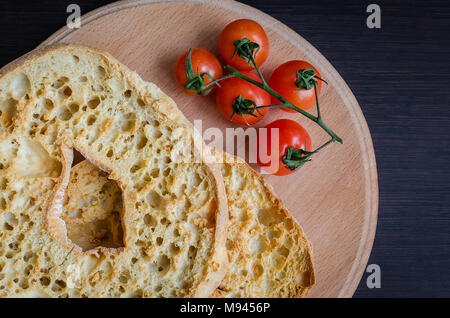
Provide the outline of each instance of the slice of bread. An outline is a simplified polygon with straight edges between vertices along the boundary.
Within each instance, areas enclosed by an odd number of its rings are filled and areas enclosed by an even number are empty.
[[[228,230],[227,248],[230,265],[227,274],[213,297],[306,297],[315,280],[312,258],[312,247],[299,225],[283,205],[282,201],[275,195],[270,185],[243,160],[223,152],[215,151],[216,160],[220,163],[228,200],[230,223]]]
[[[312,260],[312,250],[301,228],[291,216],[266,182],[250,167],[242,160],[227,154],[216,151],[217,161],[222,162],[221,166],[229,202],[230,222],[227,246],[230,265],[228,273],[212,297],[305,297],[314,283],[314,272]],[[73,168],[70,183],[79,189],[70,200],[75,202],[83,198],[82,192],[94,197],[98,201],[102,200],[99,193],[97,198],[90,188],[102,188],[105,180],[100,178],[92,180],[92,176],[97,175],[97,168],[87,161],[83,161]],[[110,209],[101,211],[94,206],[89,206],[82,212],[92,216],[108,213]],[[113,187],[109,186],[105,197],[119,199]],[[73,213],[73,209],[68,209],[62,213],[67,215]],[[89,223],[79,217],[81,224]],[[86,236],[93,236],[87,232]]]
[[[34,52],[5,67],[0,73],[0,296],[89,297],[111,297],[132,296],[155,297],[205,297],[212,293],[226,273],[227,256],[225,248],[227,220],[227,202],[220,170],[211,155],[198,149],[198,134],[172,101],[154,85],[147,83],[106,53],[93,49],[74,46],[60,46]],[[81,153],[116,182],[122,193],[121,223],[123,230],[123,241],[121,247],[103,246],[88,250],[89,245],[79,246],[69,239],[66,225],[61,217],[73,155],[73,148]]]

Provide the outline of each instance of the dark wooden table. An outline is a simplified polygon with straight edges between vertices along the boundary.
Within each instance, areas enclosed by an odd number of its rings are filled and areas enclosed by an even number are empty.
[[[376,1],[382,8],[381,29],[368,29],[366,25],[366,6],[373,1],[273,0],[245,0],[244,2],[271,15],[295,30],[316,47],[336,68],[352,89],[362,108],[371,131],[376,152],[379,178],[380,200],[377,233],[369,263],[381,265],[381,289],[367,289],[365,274],[355,294],[356,297],[450,297],[450,66],[450,1]],[[82,14],[112,1],[99,0],[25,1],[2,1],[0,3],[0,65],[4,64],[32,49],[66,23],[66,7],[74,2],[81,6]]]

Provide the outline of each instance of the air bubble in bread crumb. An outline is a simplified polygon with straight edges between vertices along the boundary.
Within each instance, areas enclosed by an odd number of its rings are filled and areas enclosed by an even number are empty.
[[[52,88],[57,89],[61,88],[65,83],[69,81],[69,79],[68,78],[63,76],[64,77],[61,77],[54,82],[51,86]]]
[[[144,221],[145,225],[150,226],[155,226],[157,225],[157,221],[156,221],[155,217],[149,214],[146,214],[144,217]]]
[[[99,92],[104,90],[104,87],[102,85],[98,84],[95,84],[91,86],[91,89],[96,92]]]
[[[97,118],[95,115],[90,115],[87,120],[87,125],[90,126],[91,126],[96,122]]]
[[[72,115],[72,114],[69,109],[68,109],[65,107],[61,107],[58,112],[58,113],[57,117],[61,120],[63,121],[67,121],[71,119]]]
[[[96,74],[97,77],[102,78],[106,75],[106,71],[104,67],[102,66],[98,66],[95,74]]]
[[[71,103],[69,106],[69,108],[72,113],[73,114],[74,114],[78,112],[80,107],[79,104],[75,103]]]
[[[137,138],[137,142],[136,146],[138,150],[139,150],[143,149],[146,145],[148,141],[148,139],[144,136],[140,134],[139,134]]]
[[[88,101],[88,106],[92,109],[96,109],[100,103],[100,98],[97,96]]]
[[[14,214],[10,212],[6,212],[5,214],[4,212],[3,218],[5,226],[5,229],[10,230],[14,229],[14,227],[18,225],[18,220]]]
[[[40,278],[40,284],[43,286],[49,286],[51,282],[50,278],[46,276],[44,276]]]
[[[62,91],[62,96],[66,98],[70,97],[72,94],[72,89],[68,86],[66,86]]]
[[[144,107],[145,106],[145,102],[141,99],[139,98],[138,97],[137,102],[140,107]]]
[[[19,99],[29,92],[31,88],[31,85],[29,79],[25,74],[21,73],[11,82],[10,87],[11,93],[13,98],[18,100]]]
[[[253,267],[253,273],[255,277],[259,277],[263,274],[264,270],[262,266],[260,265],[262,264],[255,264]]]
[[[0,126],[8,127],[12,124],[12,120],[15,115],[16,115],[17,111],[17,105],[18,101],[15,99],[11,98],[1,102],[0,103]]]

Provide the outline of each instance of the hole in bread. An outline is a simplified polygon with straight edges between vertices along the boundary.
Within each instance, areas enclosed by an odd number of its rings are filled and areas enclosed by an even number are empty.
[[[69,120],[72,116],[72,114],[69,109],[65,107],[61,107],[58,111],[57,116],[60,120],[65,121]]]
[[[165,177],[168,177],[170,175],[171,169],[170,168],[166,168],[163,173],[164,178]]]
[[[170,224],[167,219],[168,218],[163,217],[165,218],[161,218],[160,221],[161,224],[164,225]]]
[[[96,92],[103,91],[104,89],[105,88],[101,85],[99,84],[95,84],[91,86],[91,89]]]
[[[2,197],[0,200],[0,208],[1,210],[5,210],[6,208],[6,202],[5,198]]]
[[[130,278],[130,275],[128,271],[125,271],[121,272],[121,273],[119,277],[119,281],[123,284],[127,284]]]
[[[73,156],[72,167],[73,167],[79,163],[85,160],[86,160],[85,156],[81,153],[75,149],[73,149]],[[73,180],[72,181],[73,183]]]
[[[255,277],[259,277],[263,274],[264,270],[261,264],[255,264],[253,267],[253,273]]]
[[[99,97],[96,97],[92,98],[92,99],[88,101],[88,106],[92,109],[98,108],[97,107],[100,103],[100,99]]]
[[[137,102],[140,107],[144,107],[145,105],[145,104],[144,100],[140,99],[139,97],[137,100]]]
[[[54,104],[52,100],[47,98],[45,98],[44,101],[44,106],[47,111],[50,111],[54,108]]]
[[[139,150],[143,149],[146,145],[148,141],[148,139],[144,136],[139,134],[138,136],[137,134],[136,142],[136,146],[138,150]]]
[[[79,111],[79,107],[80,108],[79,104],[75,103],[71,103],[69,106],[69,108],[72,113],[73,114]]]
[[[170,248],[170,252],[172,255],[176,255],[179,254],[180,250],[180,247],[175,244],[176,243],[171,243]]]
[[[289,249],[284,246],[282,246],[276,250],[277,253],[285,257],[287,257],[288,256],[290,252]]]
[[[96,122],[97,118],[95,115],[90,115],[87,120],[87,125],[90,126],[94,124]]]
[[[17,105],[18,101],[12,98],[7,99],[7,100],[0,102],[0,125],[5,126],[3,127],[8,127],[11,125],[13,117],[14,117],[17,112]]]
[[[62,77],[58,79],[51,85],[52,87],[53,88],[58,89],[62,87],[65,83],[69,81],[69,78],[62,76],[64,77]]]
[[[146,214],[144,217],[144,222],[147,226],[154,227],[157,225],[157,221],[155,217],[149,214]]]
[[[151,177],[156,178],[160,177],[159,176],[160,171],[159,168],[154,168],[153,170],[152,168],[151,174],[150,172]]]
[[[188,250],[188,255],[189,259],[195,259],[197,252],[197,248],[194,246],[190,246]]]
[[[170,259],[168,256],[163,254],[158,259],[157,263],[158,271],[163,275],[169,271],[170,267],[171,260]]]
[[[281,222],[285,218],[283,216],[278,210],[269,208],[264,208],[266,209],[259,209],[258,211],[258,215],[257,215],[259,222],[265,226],[270,226],[277,223]]]
[[[44,276],[40,278],[40,284],[43,286],[49,286],[51,281],[49,277],[45,276]]]
[[[123,95],[125,96],[123,97],[130,98],[132,93],[131,90],[126,90]]]
[[[162,285],[157,285],[159,286],[156,286],[154,290],[156,290],[154,291],[158,293],[161,292],[162,288]]]
[[[5,191],[7,187],[8,181],[8,179],[6,178],[1,178],[0,181],[0,190]]]
[[[62,289],[66,288],[66,284],[65,281],[61,280],[56,280],[55,282],[55,286],[56,285],[61,289]]]
[[[281,269],[284,264],[287,258],[277,253],[272,253],[270,257],[271,266],[276,269],[278,270]]]
[[[307,286],[311,285],[311,273],[308,271],[306,271],[297,276],[296,279],[297,283],[302,286]]]
[[[100,78],[105,76],[106,75],[106,71],[104,67],[103,66],[99,66],[97,67],[96,76]]]
[[[284,279],[286,276],[286,272],[283,270],[281,271],[277,274],[277,278],[280,279]]]
[[[68,86],[66,86],[63,90],[62,92],[64,97],[66,98],[71,96],[72,94],[72,89]]]
[[[13,98],[18,100],[29,92],[31,88],[31,85],[28,76],[22,73],[21,73],[13,79],[10,86],[11,94]]]
[[[251,239],[249,245],[250,253],[253,254],[260,254],[264,252],[267,248],[267,244],[263,236],[259,236],[261,237]]]
[[[124,120],[121,128],[123,132],[126,132],[134,130],[136,125],[136,115],[133,113],[129,113],[124,116]]]
[[[121,214],[123,210],[122,191],[118,184],[113,180],[108,179],[108,174],[100,169],[84,158],[82,154],[75,150],[74,153],[74,165],[71,170],[68,185],[65,192],[64,202],[60,218],[65,222],[68,238],[85,252],[99,247],[112,248],[124,247]]]
[[[158,129],[154,129],[153,132],[153,136],[151,136],[155,139],[158,139],[163,135],[162,132]]]
[[[143,168],[144,168],[145,164],[145,162],[143,161],[139,161],[130,168],[130,173],[134,174],[135,173],[139,170]]]
[[[149,192],[147,196],[147,201],[151,208],[152,207],[154,209],[162,209],[165,205],[165,199],[157,192],[153,190]]]

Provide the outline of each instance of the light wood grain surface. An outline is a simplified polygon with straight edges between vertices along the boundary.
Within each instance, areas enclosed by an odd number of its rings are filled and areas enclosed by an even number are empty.
[[[82,17],[82,29],[63,28],[44,42],[41,46],[58,43],[73,43],[92,46],[109,52],[144,78],[155,83],[176,101],[179,107],[191,121],[202,119],[204,130],[211,127],[218,127],[224,131],[226,127],[237,127],[220,116],[216,109],[213,97],[200,98],[185,96],[176,85],[173,78],[173,66],[177,57],[190,47],[203,47],[217,53],[217,38],[222,28],[231,21],[238,18],[250,18],[256,20],[266,29],[271,45],[271,54],[262,69],[267,78],[276,66],[289,59],[303,59],[313,64],[330,85],[324,85],[320,99],[323,116],[328,125],[344,139],[344,145],[333,144],[317,155],[298,172],[286,177],[264,176],[300,223],[313,244],[317,281],[310,294],[311,297],[351,297],[360,281],[371,250],[376,228],[378,204],[378,189],[376,165],[372,142],[366,122],[359,106],[350,89],[329,62],[310,44],[299,35],[278,21],[255,9],[233,1],[163,1],[140,0],[117,2],[94,11]],[[311,122],[299,115],[273,110],[256,127],[263,126],[279,118],[290,118],[298,121],[309,131],[316,146],[325,141],[327,136]]]

